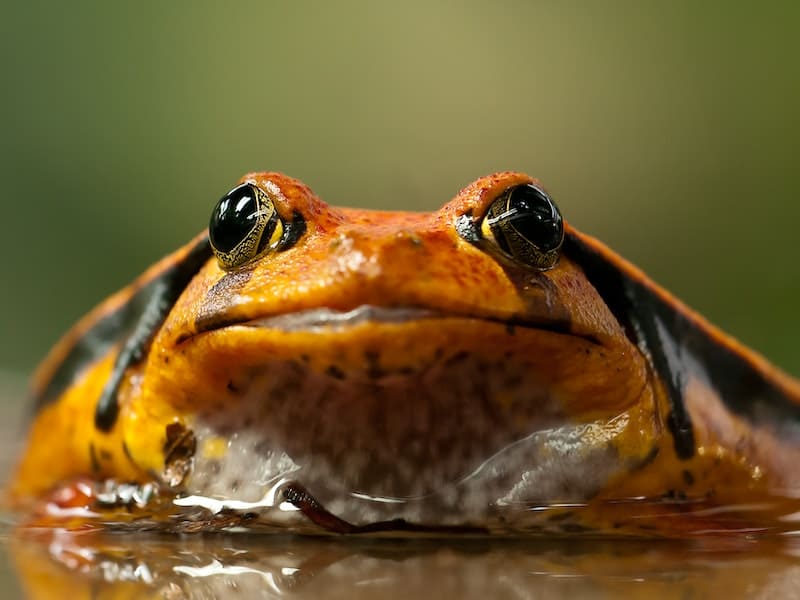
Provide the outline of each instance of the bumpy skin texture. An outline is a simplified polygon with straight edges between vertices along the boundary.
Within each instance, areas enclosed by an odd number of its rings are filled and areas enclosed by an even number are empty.
[[[739,502],[800,484],[790,467],[800,456],[796,443],[730,413],[700,369],[686,371],[685,402],[694,427],[695,453],[679,459],[666,424],[671,407],[647,352],[633,342],[577,262],[565,255],[552,270],[541,272],[516,263],[485,240],[465,241],[456,225],[460,218],[478,222],[491,203],[510,186],[537,181],[520,173],[500,173],[475,181],[436,213],[384,212],[338,208],[323,203],[303,183],[277,173],[257,173],[242,178],[267,191],[285,222],[301,214],[307,229],[294,245],[226,273],[212,258],[196,274],[157,333],[144,361],[130,369],[119,393],[120,415],[109,433],[94,428],[94,406],[113,363],[113,352],[77,375],[69,390],[37,414],[9,493],[16,505],[35,505],[43,495],[80,477],[157,484],[167,493],[257,500],[270,480],[289,471],[329,510],[355,523],[398,518],[430,525],[479,524],[501,506],[582,503],[585,509],[568,520],[576,530],[621,532],[641,526],[669,533],[720,525],[707,517],[685,514],[660,500]],[[319,309],[347,314],[364,306],[413,311],[402,317],[356,319],[339,324],[292,320]],[[797,397],[797,385],[687,311],[704,332],[746,356],[756,369],[778,382],[789,398]],[[75,338],[128,296],[124,291],[91,313],[54,351],[39,373],[43,379],[57,365]],[[170,426],[195,435],[186,470],[176,477],[171,460]],[[633,279],[645,277],[599,244],[567,226],[568,235],[578,236]],[[627,523],[627,498],[653,500],[639,510],[652,518]],[[191,243],[142,276],[139,285],[190,249]],[[414,500],[404,503],[353,501],[353,496]],[[664,292],[646,282],[679,312],[687,310]]]

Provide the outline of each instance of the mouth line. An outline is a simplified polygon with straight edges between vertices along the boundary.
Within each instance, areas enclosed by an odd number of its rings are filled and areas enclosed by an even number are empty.
[[[363,305],[350,310],[342,311],[323,307],[276,315],[245,321],[238,323],[243,326],[275,329],[288,332],[304,330],[335,329],[349,327],[366,322],[385,323],[401,323],[410,321],[445,317],[442,313],[429,309],[410,307],[400,307],[394,308],[369,305]]]
[[[208,319],[199,324],[195,332],[181,336],[176,342],[182,343],[198,335],[233,326],[270,329],[287,332],[308,331],[327,331],[344,329],[365,323],[375,323],[386,324],[438,319],[467,319],[483,321],[505,326],[509,334],[513,335],[516,328],[544,331],[582,339],[594,345],[603,346],[602,342],[593,335],[573,332],[569,320],[557,319],[505,318],[457,313],[448,313],[432,309],[412,306],[388,307],[372,305],[362,305],[348,310],[339,310],[326,307],[315,308],[251,319],[237,317]]]

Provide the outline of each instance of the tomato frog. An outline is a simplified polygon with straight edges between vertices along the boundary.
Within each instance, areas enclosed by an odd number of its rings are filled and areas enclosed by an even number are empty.
[[[598,241],[571,228],[537,179],[506,171],[476,180],[435,213],[388,212],[327,206],[302,182],[278,173],[250,173],[214,207],[208,229],[90,312],[57,344],[35,374],[32,387],[34,415],[23,454],[6,492],[10,503],[36,523],[195,531],[246,528],[320,534],[556,534],[688,536],[711,532],[764,532],[793,530],[800,479],[800,385],[703,319]]]

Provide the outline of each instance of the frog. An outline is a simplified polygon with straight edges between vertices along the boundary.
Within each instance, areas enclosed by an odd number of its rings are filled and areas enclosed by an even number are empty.
[[[472,181],[438,211],[428,213],[341,208],[326,204],[300,181],[275,171],[246,174],[214,207],[208,228],[84,316],[54,347],[34,375],[31,394],[34,413],[21,458],[6,490],[9,503],[37,523],[165,528],[172,531],[257,530],[363,535],[691,535],[711,531],[781,532],[797,507],[800,409],[800,383],[717,328],[600,242],[570,226],[540,181],[520,172],[500,172]]]

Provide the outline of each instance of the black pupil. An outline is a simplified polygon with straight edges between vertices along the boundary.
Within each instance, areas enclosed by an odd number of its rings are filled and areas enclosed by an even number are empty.
[[[256,224],[259,208],[255,193],[249,185],[244,184],[231,191],[219,201],[212,214],[209,226],[209,234],[213,247],[222,252],[230,252],[247,236]]]
[[[508,209],[506,215],[507,221],[519,234],[532,243],[541,251],[545,252],[558,248],[562,241],[563,231],[562,217],[558,209],[549,197],[533,185],[522,185],[511,190],[508,201]]]

